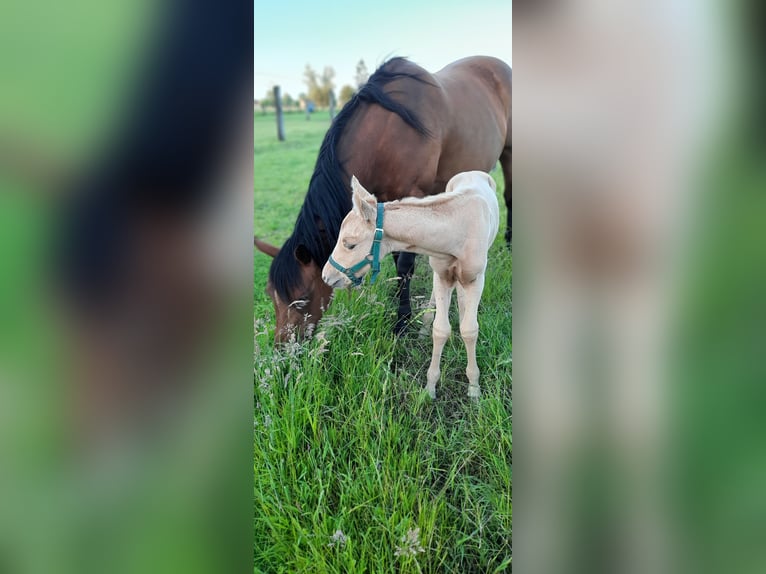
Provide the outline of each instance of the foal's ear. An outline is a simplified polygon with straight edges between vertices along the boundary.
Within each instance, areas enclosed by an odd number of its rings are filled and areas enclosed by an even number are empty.
[[[374,221],[376,217],[376,209],[377,199],[364,188],[355,176],[352,176],[351,184],[352,188],[352,203],[353,209],[357,211],[366,221]]]

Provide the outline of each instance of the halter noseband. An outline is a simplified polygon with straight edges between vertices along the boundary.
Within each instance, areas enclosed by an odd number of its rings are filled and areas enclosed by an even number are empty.
[[[377,203],[377,210],[376,227],[373,241],[370,252],[359,262],[348,268],[342,266],[330,255],[329,260],[330,264],[348,277],[354,286],[358,286],[362,283],[363,277],[357,277],[356,272],[362,270],[367,264],[371,265],[372,274],[370,283],[374,284],[379,273],[380,269],[380,246],[383,236],[384,203]]]

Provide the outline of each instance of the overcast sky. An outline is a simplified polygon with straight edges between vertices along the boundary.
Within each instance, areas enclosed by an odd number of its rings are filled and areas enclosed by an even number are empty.
[[[512,64],[512,0],[381,0],[374,2],[359,0],[331,0],[310,2],[306,0],[254,0],[254,97],[259,100],[275,84],[281,85],[283,92],[295,97],[307,90],[302,78],[305,67],[309,63],[320,75],[325,66],[332,66],[335,71],[336,93],[345,83],[353,86],[357,61],[363,59],[370,73],[389,56],[405,56],[433,72],[461,57],[480,54],[495,56]]]

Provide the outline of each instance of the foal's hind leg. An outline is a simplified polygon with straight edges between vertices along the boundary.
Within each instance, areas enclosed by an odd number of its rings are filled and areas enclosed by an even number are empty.
[[[408,252],[394,252],[394,259],[397,270],[398,281],[397,296],[399,300],[399,306],[397,316],[397,320],[394,329],[395,335],[400,335],[407,329],[412,313],[410,299],[410,281],[414,270],[416,254]]]
[[[475,399],[480,397],[479,377],[480,373],[476,358],[476,346],[479,328],[478,319],[478,308],[484,285],[484,274],[480,273],[474,282],[464,285],[458,284],[458,292],[462,292],[463,304],[460,310],[460,333],[466,348],[467,358],[466,374],[469,382],[468,396]]]
[[[436,305],[436,312],[432,330],[433,346],[431,362],[427,374],[427,384],[426,389],[432,398],[436,397],[435,387],[440,377],[440,362],[443,348],[451,332],[449,320],[449,309],[454,282],[441,278],[438,272],[434,269],[433,280],[433,295]]]
[[[512,201],[511,197],[512,193],[512,154],[510,144],[502,152],[499,159],[503,172],[505,189],[504,190],[504,198],[507,211],[507,228],[505,234],[505,240],[508,245],[511,245],[512,231]]]

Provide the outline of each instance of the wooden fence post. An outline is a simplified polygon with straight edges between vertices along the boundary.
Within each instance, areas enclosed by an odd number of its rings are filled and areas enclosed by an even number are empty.
[[[283,115],[281,99],[281,93],[280,86],[274,86],[273,90],[276,113],[277,129],[277,135],[279,141],[285,141],[284,130]]]

